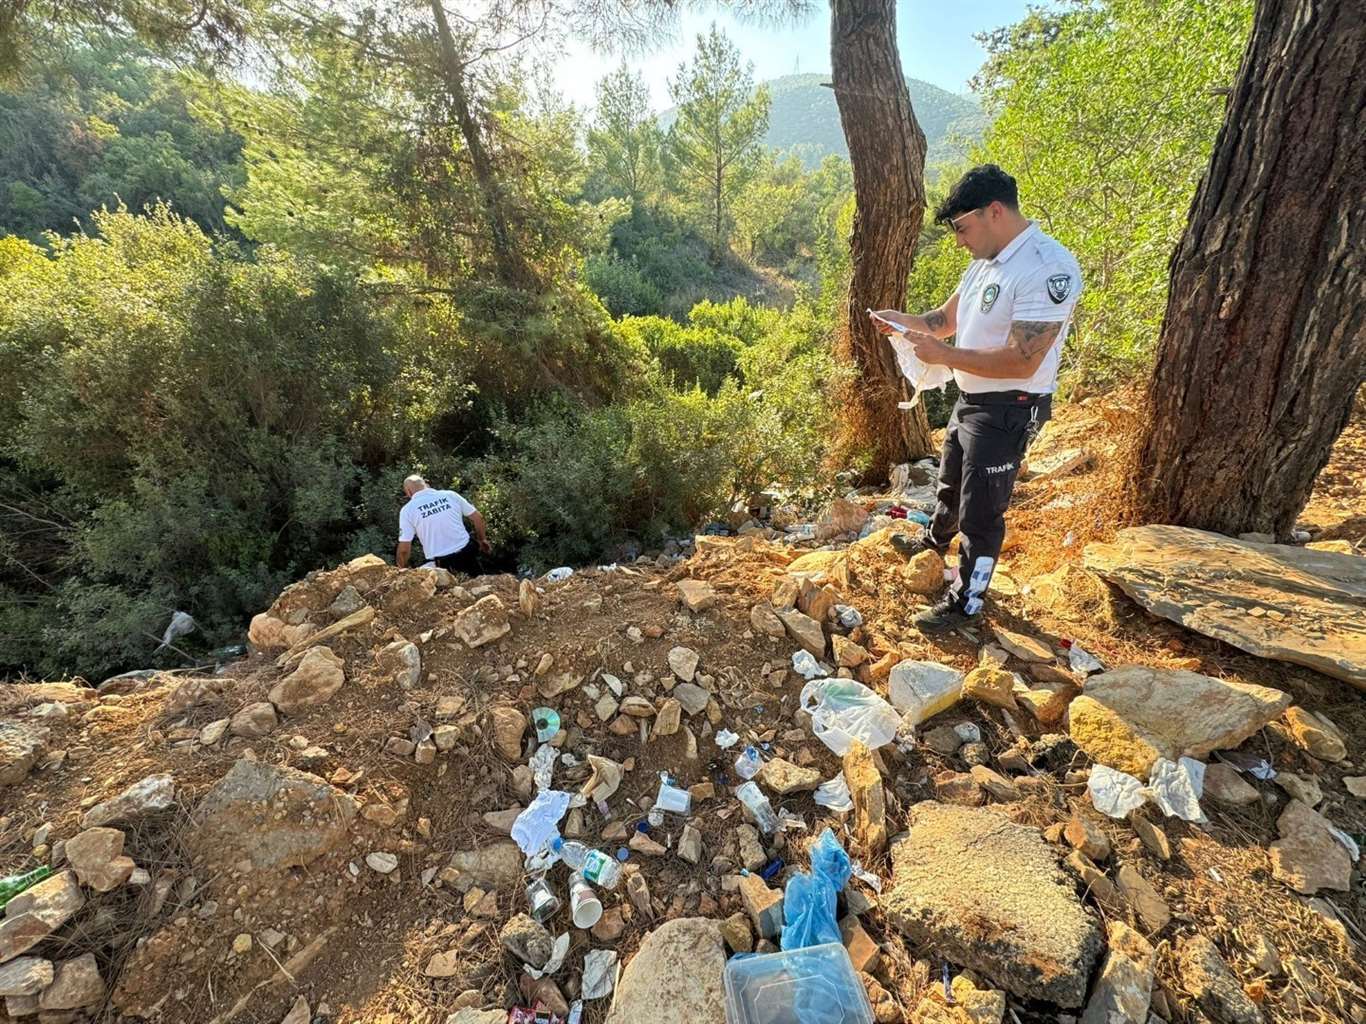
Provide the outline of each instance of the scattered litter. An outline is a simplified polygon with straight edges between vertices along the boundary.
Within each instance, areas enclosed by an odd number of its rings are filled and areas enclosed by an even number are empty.
[[[1143,785],[1139,780],[1125,773],[1097,763],[1092,767],[1088,781],[1088,789],[1094,806],[1109,817],[1123,819],[1131,812],[1143,806],[1146,800]]]
[[[1217,755],[1221,760],[1227,763],[1240,772],[1247,773],[1262,781],[1274,780],[1277,774],[1269,759],[1252,751],[1231,751],[1222,752]]]
[[[857,609],[851,606],[836,604],[835,610],[839,624],[844,628],[851,629],[863,625],[864,621],[863,617]]]
[[[1202,795],[1205,766],[1202,762],[1188,757],[1181,757],[1176,764],[1164,758],[1157,758],[1151,769],[1148,790],[1153,800],[1166,816],[1174,816],[1190,822],[1203,822],[1207,820],[1200,807],[1199,800]]]
[[[691,793],[687,790],[672,785],[667,774],[660,773],[660,784],[652,810],[658,810],[664,812],[685,815],[689,814],[691,810]]]
[[[792,525],[786,529],[786,533],[790,538],[798,540],[811,540],[815,538],[816,530],[815,524],[809,523]]]
[[[784,861],[780,858],[776,858],[767,864],[760,870],[760,876],[767,882],[771,882],[781,871],[784,866]]]
[[[552,784],[554,764],[560,754],[559,750],[546,744],[539,747],[529,760],[529,765],[532,769],[536,790],[548,790]]]
[[[784,926],[781,938],[781,949],[786,950],[842,941],[836,918],[836,905],[838,893],[843,890],[851,874],[850,858],[830,829],[825,828],[810,849],[810,872],[797,872],[787,883],[784,899]]]
[[[1360,849],[1358,845],[1352,837],[1343,831],[1330,824],[1328,826],[1329,832],[1346,848],[1350,855],[1352,864],[1354,864],[1361,858]]]
[[[554,839],[559,836],[558,824],[568,809],[571,797],[571,793],[547,789],[539,793],[527,808],[520,813],[513,823],[511,835],[525,856],[532,856],[539,853],[551,844]]]
[[[960,699],[963,676],[961,671],[939,663],[908,659],[900,662],[891,669],[889,680],[889,695],[893,706],[904,714],[912,726],[916,726],[952,706]]]
[[[921,393],[926,390],[933,390],[944,387],[952,377],[952,372],[948,367],[938,364],[927,364],[916,355],[914,348],[903,332],[896,332],[887,337],[895,354],[899,369],[911,385],[913,393],[909,405],[912,409],[919,402]],[[904,407],[907,403],[899,403],[899,407]]]
[[[590,950],[585,956],[583,965],[581,997],[585,1000],[595,1000],[609,995],[615,987],[618,955],[615,950]]]
[[[877,893],[881,894],[882,888],[882,882],[881,878],[863,867],[860,862],[854,861],[851,865],[851,871],[853,876],[864,882]]]
[[[546,707],[539,707],[532,710],[532,719],[538,742],[546,743],[558,733],[561,723],[560,716],[556,710]]]
[[[1210,876],[1217,882],[1222,884],[1224,880],[1222,876],[1215,867],[1211,866],[1207,868],[1207,870]]]
[[[196,624],[194,620],[189,614],[182,611],[175,611],[163,635],[160,645],[156,650],[160,650],[171,645],[172,641],[195,630]]]
[[[749,811],[761,831],[771,834],[779,830],[779,821],[768,798],[758,787],[756,783],[750,781],[739,787],[735,792],[736,796]]]
[[[779,809],[778,814],[779,822],[777,831],[806,831],[808,827],[807,823],[800,817],[785,809]]]
[[[872,751],[892,742],[901,719],[896,710],[871,689],[853,680],[833,678],[807,682],[801,693],[799,707],[811,715],[813,733],[835,754],[842,757],[857,739],[862,742]]]
[[[742,780],[751,780],[762,767],[763,763],[758,751],[753,745],[746,747],[737,758],[734,764],[735,771]]]
[[[843,771],[818,787],[814,793],[814,799],[817,804],[839,813],[845,813],[853,810],[853,805],[850,792]]]
[[[601,920],[603,913],[603,904],[586,880],[576,875],[571,878],[570,895],[571,918],[575,927],[582,929],[590,929]]]
[[[831,668],[820,662],[806,650],[799,650],[792,655],[793,670],[807,680],[815,678],[825,678],[832,674]]]
[[[546,583],[556,583],[566,580],[574,574],[574,570],[570,567],[558,567],[547,572],[543,578]]]
[[[1069,530],[1064,537],[1062,541],[1062,547],[1071,547],[1075,540],[1075,535],[1073,531]]]
[[[623,775],[622,766],[607,758],[590,754],[587,759],[592,770],[580,791],[583,796],[594,801],[600,811],[607,800],[616,793],[621,783]]]
[[[532,978],[537,979],[555,974],[561,969],[569,950],[570,944],[570,936],[568,931],[554,939],[550,958],[542,969],[536,969],[527,964],[523,965],[525,970]]]
[[[538,877],[527,886],[526,891],[530,916],[539,923],[544,923],[556,914],[563,904],[545,877]]]
[[[1089,675],[1096,672],[1103,671],[1104,666],[1097,658],[1075,643],[1071,643],[1068,649],[1069,664],[1072,671]]]
[[[739,741],[740,737],[736,733],[724,728],[717,731],[714,737],[715,744],[721,749],[728,749]]]

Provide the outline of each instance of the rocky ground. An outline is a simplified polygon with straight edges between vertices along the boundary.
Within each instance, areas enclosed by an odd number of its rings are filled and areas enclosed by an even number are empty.
[[[924,507],[927,478],[911,467],[896,494],[835,502],[806,541],[753,522],[737,537],[699,537],[688,552],[534,583],[501,576],[457,582],[442,571],[398,571],[371,557],[301,580],[251,623],[252,656],[212,676],[141,672],[92,687],[81,681],[0,686],[0,876],[51,865],[55,873],[8,904],[0,920],[0,1021],[132,1020],[277,1024],[492,1024],[537,1001],[558,1013],[582,996],[585,1021],[722,1021],[724,964],[732,953],[775,949],[784,923],[782,889],[828,826],[862,867],[838,899],[839,928],[879,1022],[1366,1021],[1366,898],[1353,846],[1366,842],[1366,725],[1351,608],[1366,608],[1361,551],[1363,416],[1345,434],[1304,518],[1316,548],[1243,544],[1219,583],[1242,597],[1195,596],[1126,575],[1153,538],[1117,529],[1110,514],[1123,420],[1113,409],[1068,408],[1032,456],[984,628],[928,641],[908,625],[943,580],[935,555],[904,564],[887,538],[916,524],[884,516],[890,506]],[[608,851],[629,850],[623,884],[600,895],[606,913],[590,931],[573,928],[566,908],[542,926],[529,919],[523,856],[510,834],[552,752],[550,787],[591,796],[559,821],[562,833]],[[886,698],[929,676],[915,662],[941,664],[957,699],[913,729],[913,713],[888,744],[835,756],[800,707],[802,651]],[[736,798],[735,748],[717,746],[721,729],[761,748],[760,786],[792,827],[763,835]],[[641,832],[664,771],[692,794],[692,812]],[[1303,558],[1327,559],[1328,595],[1268,580]],[[838,813],[815,802],[813,789],[843,771],[855,806]],[[1140,805],[1111,818],[1092,799],[1106,783]],[[540,745],[531,711],[556,709],[563,728]],[[1204,767],[1197,809],[1180,805],[1180,782]],[[560,934],[569,938],[562,964],[538,978]],[[567,867],[557,864],[547,879],[567,902]],[[1315,668],[1293,661],[1306,636]],[[1257,601],[1237,584],[1254,567]]]

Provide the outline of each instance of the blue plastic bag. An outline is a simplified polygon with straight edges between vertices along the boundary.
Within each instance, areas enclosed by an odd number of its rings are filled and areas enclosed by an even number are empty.
[[[811,871],[798,873],[787,884],[784,902],[785,925],[781,937],[781,948],[786,951],[826,943],[840,943],[842,939],[836,920],[837,895],[845,886],[851,874],[850,858],[830,829],[826,827],[812,847],[810,855]]]

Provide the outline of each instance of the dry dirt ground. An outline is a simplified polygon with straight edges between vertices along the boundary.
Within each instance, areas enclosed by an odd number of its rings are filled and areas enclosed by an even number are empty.
[[[151,774],[173,774],[178,806],[129,826],[127,853],[162,885],[124,886],[91,898],[77,917],[33,952],[56,959],[93,951],[111,994],[91,1019],[278,1024],[301,993],[317,1018],[336,1024],[440,1024],[461,999],[492,1008],[518,1004],[518,966],[498,945],[501,923],[526,908],[521,884],[495,890],[481,908],[436,876],[454,853],[507,839],[482,817],[523,802],[509,761],[495,750],[487,712],[494,706],[556,706],[568,731],[563,750],[601,754],[632,767],[612,803],[612,818],[633,829],[665,769],[685,786],[713,780],[717,794],[693,810],[705,847],[699,864],[633,854],[654,898],[648,914],[632,907],[623,889],[603,897],[628,919],[613,947],[625,964],[654,923],[676,916],[726,917],[743,908],[709,864],[714,856],[733,856],[740,806],[728,793],[733,755],[716,748],[707,714],[686,718],[698,755],[688,759],[688,730],[648,741],[609,732],[584,691],[607,672],[656,705],[667,697],[668,651],[678,645],[698,651],[723,726],[829,778],[841,767],[795,711],[803,680],[790,670],[793,642],[754,634],[749,610],[770,598],[797,550],[756,538],[706,543],[684,564],[581,571],[565,582],[541,585],[539,607],[529,616],[520,611],[516,579],[485,577],[415,601],[397,570],[382,572],[363,595],[379,614],[327,643],[346,663],[346,682],[331,702],[284,717],[268,735],[203,745],[198,730],[265,696],[282,675],[273,651],[258,652],[205,682],[163,673],[138,692],[104,696],[66,684],[0,686],[0,712],[13,716],[48,699],[69,703],[70,716],[51,722],[50,753],[21,784],[0,788],[0,876],[34,868],[33,831],[49,824],[49,844],[77,835],[83,810]],[[1302,668],[1261,660],[1147,614],[1107,585],[1080,571],[1064,573],[1058,586],[1036,587],[1033,580],[1080,561],[1083,545],[1114,533],[1122,445],[1132,410],[1096,400],[1062,410],[1042,445],[1087,447],[1093,465],[1063,479],[1020,484],[987,622],[1051,642],[1074,640],[1106,663],[1183,668],[1285,690],[1298,704],[1327,713],[1348,735],[1350,766],[1322,764],[1267,730],[1248,741],[1281,768],[1316,775],[1326,795],[1325,810],[1345,832],[1366,834],[1366,802],[1346,795],[1340,777],[1364,772],[1366,704],[1349,686]],[[1153,879],[1175,916],[1157,936],[1159,1011],[1179,1024],[1204,1020],[1184,991],[1173,952],[1179,938],[1199,931],[1212,938],[1269,1022],[1366,1020],[1366,902],[1358,872],[1351,892],[1329,894],[1346,927],[1347,942],[1270,873],[1266,851],[1280,805],[1263,802],[1237,812],[1211,805],[1207,828],[1164,820],[1174,855],[1166,864],[1151,857],[1125,821],[1102,823],[1116,852]],[[189,851],[190,810],[239,758],[299,767],[303,746],[326,749],[306,766],[363,805],[345,842],[303,867],[268,873]],[[919,658],[971,669],[990,630],[927,641],[908,622],[928,598],[907,589],[900,562],[890,555],[841,596],[866,622],[856,636],[874,657]],[[1366,413],[1360,405],[1301,520],[1321,538],[1345,538],[1366,549]],[[884,949],[877,977],[907,1018],[942,961],[900,937],[874,907],[862,922]],[[910,804],[933,797],[932,776],[963,763],[920,746],[907,755],[883,750],[889,821],[894,833]],[[1090,764],[1080,753],[1004,813],[1039,827],[1066,821],[1087,796],[1067,772]],[[426,765],[385,750],[420,721],[437,722],[437,702],[461,696],[459,742]],[[455,636],[451,623],[482,592],[495,594],[509,611],[510,633],[474,650]],[[787,865],[805,867],[804,847],[827,823],[841,832],[841,820],[801,794],[781,801],[810,827],[774,841]],[[423,678],[405,690],[377,668],[374,653],[396,637],[419,643]],[[1001,712],[965,701],[934,722],[975,721],[994,756],[1017,744]],[[1260,930],[1305,968],[1300,978],[1259,976],[1247,950]],[[719,603],[694,615],[681,606],[675,582],[685,576],[712,583]],[[589,934],[576,930],[560,989],[572,1000]],[[1031,1023],[1066,1019],[1056,1009],[1011,999],[1006,1020]],[[423,973],[433,954],[458,950],[456,975],[436,979]],[[400,867],[385,877],[364,864],[373,850],[397,854]],[[537,690],[563,673],[581,684],[550,700]],[[584,840],[599,846],[604,820],[585,807]],[[333,595],[341,577],[325,573],[302,586]],[[556,772],[556,786],[576,789],[587,766]],[[607,999],[586,1004],[586,1021],[606,1016]],[[246,954],[231,948],[242,932],[255,938]],[[886,861],[864,866],[889,878]],[[285,936],[269,949],[269,929]]]

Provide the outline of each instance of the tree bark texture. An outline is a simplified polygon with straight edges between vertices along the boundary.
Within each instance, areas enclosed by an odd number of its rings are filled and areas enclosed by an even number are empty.
[[[1366,24],[1360,0],[1258,0],[1252,32],[1208,169],[1197,191],[1186,231],[1172,259],[1169,296],[1148,394],[1150,416],[1138,449],[1134,488],[1136,510],[1143,521],[1182,525],[1230,534],[1253,531],[1287,537],[1350,414],[1353,399],[1366,374]]]
[[[850,243],[852,271],[847,307],[848,323],[842,326],[842,347],[862,376],[844,409],[852,441],[873,451],[872,478],[885,478],[892,465],[933,453],[923,403],[909,414],[896,407],[911,394],[887,339],[873,330],[865,309],[900,308],[905,300],[906,284],[924,214],[925,198],[923,177],[926,141],[913,112],[897,48],[894,0],[831,0],[831,52],[834,91],[853,170],[856,207]]]
[[[532,275],[513,242],[504,209],[500,185],[488,154],[480,128],[470,108],[464,77],[464,66],[458,55],[442,0],[431,0],[431,8],[436,25],[441,52],[441,65],[454,113],[469,154],[473,171],[488,221],[495,268],[501,283],[515,287],[530,284]]]

